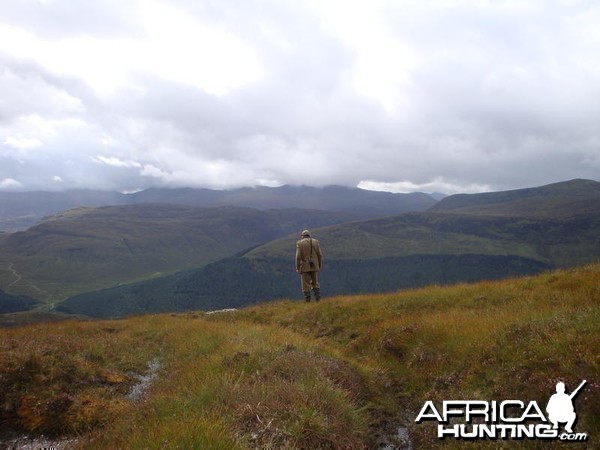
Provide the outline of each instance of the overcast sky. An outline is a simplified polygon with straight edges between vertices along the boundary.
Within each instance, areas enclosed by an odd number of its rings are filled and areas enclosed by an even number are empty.
[[[529,187],[576,178],[600,179],[600,1],[363,0],[0,0],[0,190],[55,190],[85,188],[133,191],[150,187],[195,187],[226,188],[260,185],[303,184],[317,186],[334,184],[400,192],[475,192]]]

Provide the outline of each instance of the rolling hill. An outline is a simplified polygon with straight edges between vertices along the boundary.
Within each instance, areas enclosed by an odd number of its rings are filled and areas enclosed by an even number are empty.
[[[79,208],[55,215],[26,231],[0,235],[0,285],[11,293],[26,295],[48,303],[54,303],[74,294],[99,289],[208,264],[278,237],[304,228],[344,222],[358,218],[361,214],[294,209],[259,211],[255,209],[236,207],[207,208],[164,204],[141,204],[95,208]]]
[[[447,197],[432,207],[429,211],[450,212],[465,214],[522,216],[527,217],[552,217],[578,214],[597,213],[600,208],[600,182],[591,180],[576,179],[540,187],[498,192],[474,194],[459,194]]]
[[[484,213],[477,213],[477,208],[469,203],[469,212],[438,210],[420,213],[408,213],[392,217],[329,226],[314,230],[314,236],[320,240],[325,254],[325,267],[321,274],[323,294],[330,295],[380,292],[409,287],[491,279],[535,273],[555,267],[575,266],[600,259],[600,203],[597,182],[575,180],[570,182],[519,191],[492,193],[474,199]],[[298,281],[293,266],[295,234],[276,239],[238,256],[214,262],[198,270],[192,270],[153,280],[75,296],[57,306],[59,311],[103,317],[111,317],[148,312],[162,312],[171,310],[210,309],[245,305],[262,300],[297,297],[299,293]],[[454,200],[450,197],[445,201],[452,206]],[[568,202],[569,192],[573,192],[572,201]],[[511,214],[511,204],[516,212]]]

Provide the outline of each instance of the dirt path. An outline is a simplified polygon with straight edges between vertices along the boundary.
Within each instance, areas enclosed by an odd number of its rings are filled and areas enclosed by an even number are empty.
[[[21,435],[2,441],[0,438],[0,449],[15,450],[36,450],[45,449],[66,450],[73,447],[77,442],[77,438],[72,438],[53,440],[43,437],[32,437],[25,435]]]
[[[26,287],[36,292],[36,298],[46,303],[43,307],[44,310],[52,310],[54,307],[54,302],[50,302],[52,295],[35,285],[26,281],[22,283],[23,277],[19,273],[15,267],[15,263],[10,261],[5,261],[1,264],[6,266],[4,267],[0,267],[0,270],[6,271],[10,273],[14,279],[8,284],[5,286],[8,288],[18,285],[22,287]]]
[[[7,284],[6,287],[9,287],[14,285],[22,280],[22,277],[17,271],[14,267],[14,263],[10,261],[6,260],[5,260],[1,262],[0,263],[0,270],[5,271],[10,273],[14,279],[9,283],[11,284]]]

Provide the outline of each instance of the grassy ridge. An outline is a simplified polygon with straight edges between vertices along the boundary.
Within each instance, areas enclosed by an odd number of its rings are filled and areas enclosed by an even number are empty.
[[[549,218],[563,215],[586,214],[598,213],[600,206],[600,182],[592,180],[575,179],[569,181],[561,182],[539,187],[490,193],[468,194],[459,194],[444,198],[430,209],[434,211],[446,211],[459,212],[463,214],[490,215],[507,215],[523,217],[545,217]]]
[[[12,294],[27,295],[43,302],[53,303],[75,294],[132,282],[207,264],[299,229],[343,222],[356,218],[357,214],[338,212],[299,210],[295,209],[261,211],[238,207],[203,208],[179,205],[154,204],[81,208],[59,214],[26,231],[0,236],[0,285]]]
[[[299,310],[282,303],[267,312],[258,308],[245,309],[242,313],[249,320],[287,327],[303,334],[321,337],[353,358],[373,364],[382,364],[391,380],[399,405],[414,413],[428,400],[439,402],[445,399],[510,399],[537,400],[540,405],[545,405],[557,381],[563,379],[572,390],[583,379],[593,381],[576,407],[580,417],[579,428],[597,434],[600,430],[599,352],[600,344],[600,265],[592,265],[585,268],[547,273],[536,277],[494,282],[457,285],[449,288],[433,287],[389,295],[342,298],[335,302],[329,302],[314,310]],[[434,429],[424,426],[412,426],[417,449],[431,445]]]
[[[325,227],[318,230],[318,237],[326,250],[328,259],[341,260],[358,258],[367,260],[388,257],[401,257],[419,254],[437,255],[481,254],[502,256],[507,255],[518,256],[560,266],[579,265],[594,261],[600,253],[600,244],[597,238],[600,227],[600,210],[595,213],[548,219],[488,216],[476,216],[447,213],[409,213],[399,216]],[[290,236],[274,240],[243,255],[248,258],[290,257]]]
[[[6,361],[0,368],[0,398],[3,424],[40,433],[83,433],[77,444],[83,448],[360,448],[377,446],[377,436],[401,425],[408,426],[414,448],[461,447],[465,442],[437,441],[432,426],[413,424],[416,413],[426,400],[463,399],[501,400],[508,399],[536,400],[543,408],[559,379],[572,389],[584,378],[589,383],[577,399],[578,429],[597,439],[600,432],[600,284],[600,264],[552,272],[533,277],[404,291],[390,294],[329,298],[317,305],[286,301],[248,308],[235,312],[208,315],[197,313],[145,316],[118,321],[74,322],[0,330],[0,343]],[[158,357],[162,365],[160,375],[141,403],[130,402],[125,395],[148,362]],[[517,446],[548,448],[549,442],[524,441]],[[477,445],[495,449],[501,442],[494,441]]]

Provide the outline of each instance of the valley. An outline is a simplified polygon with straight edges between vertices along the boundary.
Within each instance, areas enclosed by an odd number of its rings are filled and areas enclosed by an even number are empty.
[[[96,317],[121,317],[134,314],[239,307],[266,300],[298,298],[298,280],[293,270],[294,245],[298,231],[309,227],[324,247],[323,291],[328,296],[385,292],[434,284],[441,285],[534,274],[554,268],[575,266],[598,261],[600,253],[600,183],[589,180],[573,180],[546,186],[503,192],[451,196],[435,202],[426,210],[411,197],[339,188],[262,188],[223,193],[193,190],[170,191],[174,203],[151,203],[166,198],[167,193],[159,190],[136,194],[137,204],[76,208],[54,214],[28,230],[0,234],[0,287],[6,294],[30,298],[36,310]],[[264,209],[236,206],[192,206],[184,203],[244,202]],[[340,196],[335,210],[297,208],[311,204],[332,207],[336,195]],[[402,201],[405,209],[418,208],[398,214],[380,214],[398,207]],[[271,209],[288,201],[292,202],[284,209]]]
[[[578,429],[594,437],[600,430],[598,375],[600,280],[600,182],[576,180],[520,191],[446,197],[427,210],[371,217],[363,211],[333,211],[310,209],[258,209],[235,206],[198,206],[158,203],[73,208],[53,215],[26,230],[0,234],[0,344],[4,350],[0,378],[0,422],[8,434],[0,438],[4,442],[68,443],[70,448],[147,448],[160,445],[184,448],[408,448],[461,448],[462,441],[437,440],[434,423],[415,423],[415,415],[427,400],[520,398],[545,403],[558,378],[570,386],[591,379],[585,394],[577,400]],[[301,303],[297,275],[293,269],[294,242],[306,227],[320,240],[326,257],[321,279],[325,297],[318,305]],[[540,448],[539,441],[520,441],[524,448]],[[478,448],[496,448],[496,441],[481,441]],[[559,448],[559,442],[543,441],[544,448]],[[138,395],[139,380],[148,380]]]

